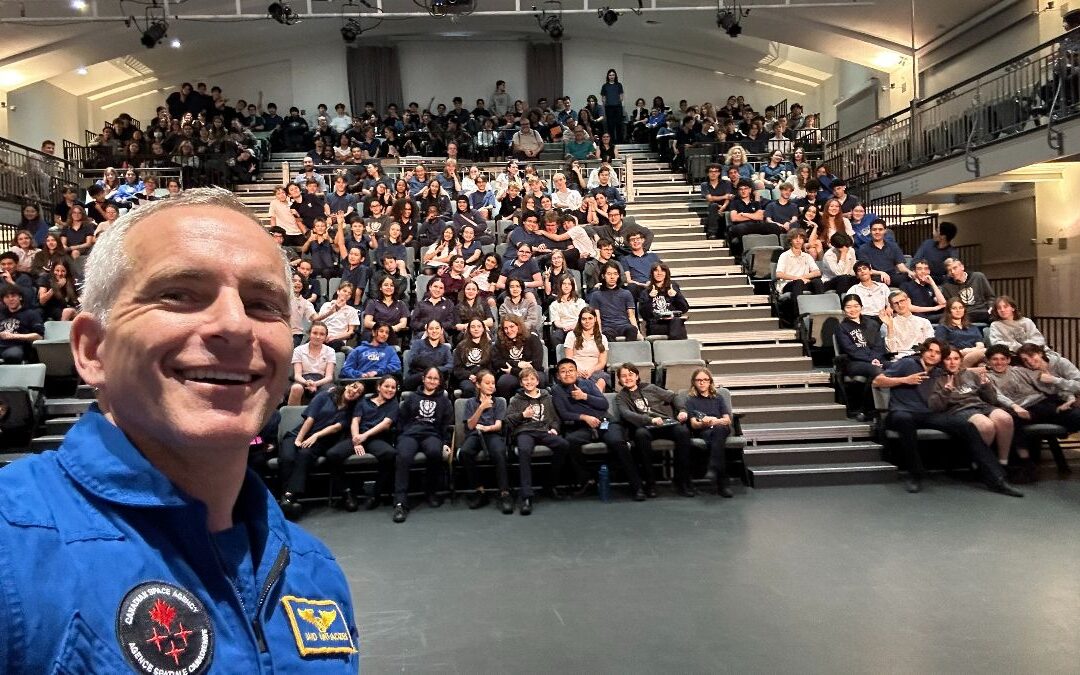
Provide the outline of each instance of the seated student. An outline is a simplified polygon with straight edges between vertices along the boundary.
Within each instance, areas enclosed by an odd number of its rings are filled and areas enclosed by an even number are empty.
[[[957,225],[948,221],[939,223],[933,237],[922,242],[914,255],[914,260],[924,260],[928,263],[933,280],[939,285],[945,283],[947,275],[946,260],[958,258],[958,251],[951,243],[957,233]]]
[[[1006,467],[1013,444],[1014,426],[1012,417],[1006,410],[1011,406],[999,396],[994,385],[982,369],[978,372],[962,368],[962,357],[958,348],[948,346],[942,362],[942,371],[933,380],[933,386],[929,399],[929,409],[935,413],[943,413],[965,421],[976,428],[986,446],[996,445],[999,464]],[[1026,450],[1021,453],[1022,459],[1027,456]]]
[[[460,249],[456,236],[455,228],[448,224],[443,227],[440,235],[435,242],[424,248],[421,256],[422,272],[427,275],[433,275],[447,268],[452,257],[458,254]]]
[[[885,284],[873,280],[871,264],[864,261],[855,262],[854,269],[855,275],[859,282],[849,288],[849,292],[858,296],[863,304],[862,315],[878,317],[888,306],[889,287]]]
[[[38,294],[35,286],[35,282],[31,275],[17,269],[19,258],[14,252],[8,251],[0,254],[0,284],[8,284],[16,286],[23,295],[23,304],[27,307],[35,307],[38,302]]]
[[[294,348],[300,345],[305,334],[304,325],[311,322],[316,315],[315,309],[307,299],[299,296],[303,289],[303,282],[299,274],[294,273],[292,277],[293,291],[293,300],[291,305],[290,326],[293,337]]]
[[[687,339],[685,314],[690,310],[689,304],[677,283],[671,279],[671,272],[667,265],[658,261],[651,268],[648,282],[641,294],[639,301],[642,317],[646,323],[646,335],[664,335],[673,340],[682,340]]]
[[[524,283],[519,278],[510,278],[507,283],[505,296],[498,310],[499,318],[509,315],[518,316],[524,324],[526,330],[535,334],[539,334],[543,319],[540,307],[530,294],[525,293]]]
[[[335,350],[326,344],[328,333],[327,325],[316,319],[311,325],[308,333],[309,341],[294,348],[291,361],[293,375],[288,398],[288,406],[300,405],[302,401],[329,387],[333,381],[336,364]]]
[[[608,400],[594,382],[580,373],[573,359],[565,358],[557,363],[557,381],[551,388],[552,398],[561,423],[560,433],[570,444],[570,454],[577,481],[581,486],[576,494],[584,495],[595,486],[595,481],[589,478],[581,454],[582,445],[599,441],[604,443],[612,457],[618,459],[623,467],[630,485],[631,493],[635,501],[643,501],[646,497],[629,451],[623,428],[611,419]]]
[[[644,249],[650,250],[655,234],[648,228],[638,224],[625,222],[625,207],[617,204],[611,204],[608,208],[607,216],[609,221],[607,225],[601,225],[593,228],[594,235],[600,240],[606,239],[613,242],[616,257],[629,253],[628,239],[632,233],[641,233],[645,236]]]
[[[495,466],[495,474],[499,492],[496,503],[503,514],[510,515],[515,509],[510,491],[507,466],[507,452],[503,422],[507,415],[507,405],[504,399],[495,397],[495,377],[489,370],[481,370],[476,374],[474,395],[466,400],[464,412],[466,436],[461,445],[459,457],[465,468],[469,489],[474,491],[467,501],[469,508],[474,510],[485,507],[490,501],[478,474],[477,457],[481,451],[485,451],[489,459]]]
[[[733,494],[727,485],[726,462],[726,442],[731,433],[732,413],[725,401],[717,392],[713,374],[706,368],[697,368],[691,375],[690,389],[686,404],[687,421],[692,435],[704,440],[709,451],[709,470],[712,474],[716,483],[717,494],[724,498],[732,498]]]
[[[929,263],[923,259],[918,259],[913,264],[914,274],[911,278],[901,281],[900,288],[911,298],[911,308],[912,312],[932,322],[936,322],[941,318],[945,305],[945,298],[931,274]]]
[[[340,349],[355,336],[357,329],[361,324],[359,315],[356,309],[349,304],[353,296],[353,286],[347,282],[340,284],[333,300],[324,304],[316,316],[315,321],[323,322],[329,331],[327,343],[331,348]]]
[[[893,291],[888,295],[889,306],[880,316],[885,332],[885,347],[898,358],[912,355],[925,340],[934,337],[934,330],[929,321],[912,313],[910,299],[904,291]]]
[[[453,405],[443,389],[444,379],[440,369],[431,366],[423,375],[422,383],[412,396],[403,398],[400,405],[396,425],[398,430],[394,495],[393,522],[402,524],[407,519],[409,507],[407,498],[410,470],[419,451],[425,455],[425,483],[426,503],[432,508],[438,508],[444,502],[440,494],[445,470],[444,459],[449,456],[450,431],[453,423]]]
[[[397,352],[388,342],[391,329],[386,323],[376,323],[371,332],[371,340],[362,342],[348,354],[340,372],[340,378],[345,379],[366,379],[389,375],[401,376],[402,372],[402,365]]]
[[[791,200],[791,196],[793,188],[790,184],[782,183],[779,188],[779,198],[768,203],[764,209],[764,223],[779,227],[784,233],[797,226],[800,218],[799,207]]]
[[[970,368],[976,366],[985,359],[985,345],[983,341],[983,334],[980,329],[969,322],[966,305],[958,298],[952,298],[946,304],[945,312],[935,330],[935,337],[958,349],[962,356],[964,368]]]
[[[601,284],[602,280],[601,268],[606,264],[614,264],[618,270],[620,279],[623,275],[623,269],[621,265],[614,257],[615,246],[611,240],[600,238],[596,245],[597,251],[596,257],[585,262],[583,269],[583,296],[587,296]]]
[[[966,422],[942,413],[932,413],[929,408],[929,398],[933,384],[931,379],[937,375],[946,344],[933,337],[919,346],[919,354],[899,359],[873,380],[874,387],[891,389],[886,428],[899,433],[899,447],[907,462],[906,490],[912,493],[921,492],[925,472],[918,448],[917,429],[922,428],[936,429],[949,434],[962,443],[980,469],[984,480],[992,491],[1015,497],[1023,497],[1022,493],[1007,482],[1004,471],[975,428]]]
[[[482,371],[491,371],[492,365],[493,349],[486,326],[480,319],[474,318],[467,325],[466,329],[462,331],[463,337],[453,351],[453,368],[451,381],[453,386],[461,390],[461,396],[468,398],[476,395],[476,384],[478,375]]]
[[[1021,314],[1015,301],[1007,295],[1002,295],[995,299],[991,313],[992,321],[990,325],[988,335],[991,345],[1003,345],[1014,353],[1024,344],[1046,345],[1046,339],[1030,318],[1025,317]]]
[[[509,402],[506,418],[510,437],[517,448],[520,476],[519,511],[522,516],[531,515],[533,492],[531,465],[532,453],[537,445],[548,447],[552,453],[552,496],[557,499],[561,496],[555,486],[558,478],[562,473],[570,448],[568,441],[559,434],[560,428],[559,421],[551,396],[547,390],[540,389],[539,373],[529,365],[520,370],[521,391],[517,392]],[[582,469],[576,462],[575,469]]]
[[[786,292],[791,294],[791,306],[789,310],[793,319],[797,312],[796,298],[806,292],[819,295],[825,291],[821,279],[821,271],[813,257],[804,250],[806,235],[802,230],[796,229],[786,234],[789,248],[779,255],[775,273],[778,294]]]
[[[342,282],[353,284],[354,290],[350,304],[358,309],[363,307],[364,293],[369,283],[371,269],[364,259],[364,252],[359,247],[351,247],[344,258],[340,269]]]
[[[327,455],[336,444],[352,413],[353,406],[363,393],[363,386],[358,382],[317,393],[303,412],[301,425],[286,433],[279,449],[279,472],[283,493],[279,504],[286,517],[292,520],[299,520],[304,509],[297,499],[305,492],[308,469],[317,457]],[[339,473],[343,465],[344,455],[336,463]]]
[[[500,318],[498,335],[492,355],[492,365],[499,374],[497,380],[497,393],[508,400],[520,386],[520,374],[523,368],[537,369],[542,367],[544,347],[538,336],[528,331],[520,317],[510,314]],[[543,372],[537,371],[541,386],[545,385]]]
[[[605,161],[591,171],[587,183],[587,187],[593,197],[603,194],[609,204],[617,204],[625,207],[625,197],[619,190],[620,181],[610,163]]]
[[[862,397],[858,400],[849,400],[847,414],[863,419],[874,410],[872,395],[870,388],[873,379],[882,372],[888,357],[887,351],[881,336],[879,321],[863,313],[862,302],[858,295],[850,294],[843,297],[843,310],[845,317],[839,324],[836,331],[838,354],[846,357],[843,369],[846,375],[867,377],[867,381]]]
[[[859,261],[868,262],[871,266],[875,277],[879,278],[882,283],[890,286],[894,283],[900,283],[902,279],[901,275],[910,275],[902,250],[893,242],[885,238],[886,227],[884,222],[878,220],[871,225],[871,241],[858,248],[857,257]]]
[[[640,465],[644,491],[647,497],[656,496],[653,463],[652,442],[659,437],[674,440],[674,467],[673,486],[677,494],[690,498],[697,494],[691,480],[689,463],[691,450],[690,432],[685,424],[689,416],[686,412],[675,407],[675,393],[651,383],[641,384],[639,370],[632,363],[624,363],[618,367],[617,375],[622,388],[615,397],[620,419],[629,429],[633,429],[636,460]]]
[[[856,256],[851,237],[844,232],[837,232],[832,234],[829,241],[831,247],[823,254],[822,279],[825,290],[835,291],[842,296],[847,294],[848,290],[859,281],[854,272],[854,266],[856,262]]]
[[[846,218],[850,218],[853,208],[861,202],[856,196],[847,194],[847,182],[839,178],[832,181],[830,188],[832,192],[832,197],[840,202],[842,214]]]
[[[573,211],[579,208],[582,202],[582,197],[579,191],[568,186],[566,175],[560,172],[553,174],[552,181],[553,188],[551,193],[552,205],[555,208]]]
[[[385,236],[376,239],[376,246],[372,247],[378,260],[390,257],[394,259],[398,274],[403,276],[407,275],[407,253],[401,224],[396,221],[387,226]]]
[[[949,281],[940,287],[946,299],[959,298],[967,307],[970,320],[974,323],[989,323],[991,306],[995,297],[994,291],[985,276],[979,272],[967,272],[963,263],[957,258],[948,258],[944,264]]]
[[[328,279],[341,276],[334,253],[334,242],[332,237],[328,234],[326,221],[321,217],[314,220],[312,227],[301,248],[301,254],[311,261],[314,277]]]
[[[565,337],[563,341],[566,357],[574,361],[578,375],[588,379],[596,385],[601,393],[611,389],[612,385],[611,375],[606,370],[609,351],[608,339],[599,330],[597,311],[586,306],[580,312],[574,327]]]
[[[1061,392],[1073,395],[1080,395],[1080,370],[1074,364],[1064,357],[1052,352],[1048,352],[1044,346],[1028,343],[1017,350],[1017,354],[1024,366],[1028,369],[1036,372],[1041,375],[1045,373],[1059,379],[1054,383]],[[1077,403],[1073,403],[1075,408],[1080,404],[1080,398]],[[1043,378],[1044,382],[1050,378]]]
[[[707,177],[700,187],[700,194],[706,201],[708,205],[705,224],[706,239],[719,239],[726,235],[723,214],[727,209],[734,196],[734,191],[731,183],[722,179],[721,175],[722,167],[718,164],[710,164],[707,168]]]
[[[539,265],[533,257],[533,248],[530,244],[522,242],[516,247],[516,256],[503,264],[500,275],[496,283],[496,289],[501,290],[506,289],[508,279],[519,279],[523,285],[523,292],[532,296],[534,300],[541,296],[544,283]]]
[[[0,359],[5,364],[21,364],[27,361],[33,341],[42,339],[44,331],[44,323],[39,310],[30,308],[25,305],[22,290],[13,284],[5,283],[0,288],[0,298],[4,304],[0,311],[0,324],[4,329],[0,334]]]
[[[390,326],[389,344],[397,346],[408,337],[409,310],[403,301],[398,299],[396,283],[392,276],[383,276],[375,294],[365,304],[363,315],[364,336],[370,337],[370,333],[376,324],[382,323]]]
[[[637,324],[635,302],[632,294],[620,286],[619,269],[616,264],[606,263],[602,269],[603,284],[589,295],[589,305],[599,311],[602,332],[611,341],[621,336],[630,342],[641,339]]]
[[[302,297],[306,299],[314,305],[320,300],[320,289],[317,278],[313,274],[313,267],[311,261],[305,258],[301,258],[295,267],[296,273],[300,275],[303,286]]]
[[[737,187],[737,197],[731,201],[728,209],[731,214],[731,226],[728,232],[728,237],[733,243],[732,250],[735,255],[742,256],[741,239],[747,234],[772,234],[781,235],[785,233],[784,229],[776,225],[765,222],[765,213],[761,203],[753,196],[753,184],[748,180],[739,180]]]
[[[494,220],[498,213],[499,205],[496,200],[496,196],[493,190],[489,189],[487,178],[482,172],[475,179],[476,190],[469,194],[469,205],[470,209],[482,215],[485,220]]]
[[[428,323],[433,320],[438,321],[446,333],[451,333],[456,325],[457,315],[457,308],[454,301],[445,296],[445,283],[441,277],[434,277],[428,285],[423,299],[418,299],[410,315],[409,323],[413,328],[414,336],[421,334]]]
[[[620,258],[620,263],[625,270],[624,275],[625,288],[633,294],[635,299],[639,298],[642,291],[650,282],[650,272],[655,265],[661,263],[660,257],[655,253],[645,251],[644,246],[645,239],[643,234],[638,231],[629,235],[627,239],[630,249],[629,253]]]
[[[442,382],[446,382],[453,368],[453,358],[450,346],[445,340],[445,334],[441,323],[435,319],[431,319],[425,325],[425,330],[422,336],[414,338],[410,344],[408,358],[409,363],[408,372],[404,373],[404,378],[402,386],[404,390],[414,390],[422,384],[425,374],[430,368],[438,368]]]
[[[372,274],[364,297],[371,299],[377,299],[381,297],[380,288],[384,279],[389,278],[393,281],[395,298],[405,298],[408,289],[409,279],[406,275],[400,273],[393,255],[385,255],[377,258],[381,266],[376,268]]]
[[[456,204],[457,210],[451,222],[458,233],[466,226],[472,226],[481,244],[494,244],[494,235],[487,232],[487,221],[483,213],[472,209],[468,197],[463,193],[456,197]]]
[[[384,375],[375,383],[375,394],[358,401],[353,409],[348,435],[327,452],[327,460],[345,459],[354,454],[359,456],[370,455],[376,457],[378,464],[375,488],[365,505],[365,510],[373,510],[379,506],[384,496],[389,495],[393,479],[397,454],[394,444],[393,429],[397,419],[399,406],[397,399],[398,383],[394,376]],[[357,500],[347,486],[342,500],[345,511],[353,512],[357,510]]]
[[[38,281],[38,294],[37,301],[44,320],[63,321],[71,321],[78,312],[80,300],[76,285],[76,281],[70,270],[70,263],[64,260],[58,260],[53,266],[50,274],[42,276]]]
[[[575,329],[580,311],[588,306],[584,300],[579,297],[573,277],[566,275],[561,277],[555,290],[554,299],[547,307],[547,315],[551,325],[551,340],[553,344],[562,344],[565,340],[567,334]]]
[[[880,219],[877,215],[867,212],[865,206],[861,204],[857,204],[852,210],[849,223],[852,230],[854,245],[856,249],[861,246],[871,241],[871,230],[872,224]],[[886,240],[895,242],[895,238],[893,233],[887,229],[885,236]]]

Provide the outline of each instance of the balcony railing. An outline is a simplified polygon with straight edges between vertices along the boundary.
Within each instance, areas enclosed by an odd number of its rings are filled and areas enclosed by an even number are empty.
[[[0,200],[22,205],[31,203],[37,205],[46,219],[50,219],[53,205],[60,201],[60,192],[63,186],[77,184],[78,174],[76,167],[66,160],[8,140],[0,138]]]
[[[843,177],[864,176],[867,182],[904,171],[947,157],[965,155],[969,171],[976,177],[980,175],[978,158],[972,151],[1023,132],[1046,129],[1051,149],[1061,153],[1060,135],[1053,128],[1060,121],[1080,115],[1080,29],[1076,29],[954,86],[913,106],[839,139],[828,150],[830,168]]]

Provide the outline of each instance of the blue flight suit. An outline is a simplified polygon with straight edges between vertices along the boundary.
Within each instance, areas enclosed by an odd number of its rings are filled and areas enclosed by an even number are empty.
[[[148,461],[95,406],[71,429],[59,450],[21,460],[0,471],[0,673],[106,673],[151,672],[168,673],[358,673],[358,643],[350,595],[344,575],[325,545],[286,520],[260,479],[249,470],[235,508],[235,527],[212,535],[206,527],[206,506],[184,494]]]

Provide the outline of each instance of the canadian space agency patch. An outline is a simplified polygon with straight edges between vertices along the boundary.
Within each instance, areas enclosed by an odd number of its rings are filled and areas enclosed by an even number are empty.
[[[117,611],[116,632],[124,657],[137,672],[158,675],[198,675],[208,669],[213,658],[214,634],[210,618],[202,602],[188,591],[172,584],[160,581],[138,584],[126,594]]]

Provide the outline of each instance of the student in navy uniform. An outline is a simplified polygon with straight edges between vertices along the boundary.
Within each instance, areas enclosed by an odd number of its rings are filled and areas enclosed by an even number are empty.
[[[327,452],[327,460],[333,465],[341,464],[352,455],[372,455],[378,460],[377,477],[374,492],[365,505],[365,510],[373,510],[379,506],[384,496],[388,496],[393,482],[397,452],[394,446],[394,427],[398,416],[399,404],[397,400],[398,384],[394,376],[384,375],[376,382],[374,394],[357,402],[353,409],[347,437],[342,439]],[[346,511],[356,512],[358,503],[350,488],[346,487],[341,505]]]
[[[433,509],[442,505],[441,491],[445,468],[444,460],[449,454],[449,429],[453,422],[453,405],[443,389],[444,379],[440,369],[431,366],[423,375],[422,383],[413,395],[404,398],[400,406],[397,422],[398,433],[394,493],[393,522],[404,523],[408,515],[408,490],[410,470],[419,451],[425,455],[425,484],[426,502]]]
[[[506,421],[510,428],[510,436],[517,448],[520,474],[519,513],[524,516],[531,515],[533,493],[531,463],[533,451],[538,444],[547,447],[552,451],[552,493],[555,498],[560,498],[554,482],[561,473],[570,449],[568,441],[559,435],[559,420],[550,395],[547,391],[539,388],[540,381],[536,370],[531,367],[524,367],[520,375],[522,390],[515,394],[508,405]]]
[[[698,368],[691,374],[690,389],[686,404],[687,422],[693,435],[704,440],[709,452],[709,468],[714,477],[718,495],[725,498],[732,498],[733,494],[727,485],[726,464],[726,442],[731,433],[732,425],[732,412],[722,397],[718,395],[712,373],[706,368]]]
[[[408,372],[404,374],[403,389],[412,390],[422,385],[428,369],[433,367],[439,370],[442,378],[445,382],[453,369],[453,357],[450,346],[445,339],[445,333],[440,323],[433,318],[425,326],[424,333],[410,343],[408,356],[409,364]]]
[[[633,294],[620,286],[620,270],[617,264],[609,262],[601,267],[601,286],[589,295],[589,305],[600,312],[602,334],[612,341],[621,336],[630,341],[641,340],[637,325],[636,306]]]
[[[44,332],[44,323],[39,310],[26,307],[24,303],[24,295],[20,288],[12,284],[4,284],[0,289],[0,298],[4,306],[0,309],[0,359],[6,364],[20,364],[26,362],[33,341],[42,339]]]
[[[304,510],[297,498],[305,492],[308,469],[317,457],[325,455],[336,443],[351,415],[353,406],[364,392],[361,383],[355,382],[317,393],[302,413],[302,421],[296,428],[286,433],[279,449],[279,475],[283,488],[283,495],[280,505],[287,518],[298,521]]]
[[[77,370],[97,394],[97,402],[68,433],[60,449],[22,459],[0,472],[0,576],[6,599],[0,606],[0,672],[17,675],[67,669],[106,673],[158,670],[258,672],[271,663],[278,672],[358,672],[357,634],[348,582],[326,546],[286,520],[259,476],[247,470],[248,448],[285,392],[291,347],[287,269],[277,247],[244,205],[225,189],[196,189],[131,210],[104,234],[87,266],[83,308],[72,324],[71,342]],[[295,628],[306,612],[325,612],[326,632],[312,633]]]
[[[513,514],[514,507],[509,485],[505,437],[503,424],[507,411],[506,400],[495,397],[495,377],[490,371],[482,370],[476,374],[475,385],[476,395],[466,400],[464,412],[466,435],[460,450],[460,459],[465,468],[469,488],[475,491],[468,499],[468,507],[475,510],[486,506],[490,501],[483,485],[479,479],[476,463],[478,454],[483,450],[495,467],[495,475],[499,491],[496,504],[503,514]]]

